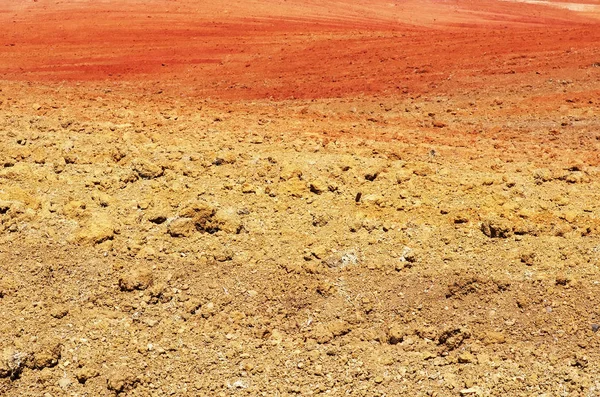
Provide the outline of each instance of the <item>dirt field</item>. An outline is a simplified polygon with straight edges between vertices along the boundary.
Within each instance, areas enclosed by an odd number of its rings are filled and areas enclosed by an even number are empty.
[[[600,1],[538,5],[504,1],[254,0],[225,2],[182,0],[25,1],[3,0],[0,5],[0,396],[6,396],[502,396],[600,396]]]

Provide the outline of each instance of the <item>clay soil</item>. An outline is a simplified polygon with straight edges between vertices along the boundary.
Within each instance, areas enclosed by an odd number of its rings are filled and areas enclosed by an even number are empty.
[[[0,5],[0,396],[8,396],[539,396],[599,396],[600,387],[600,3],[588,0],[578,13],[558,6],[503,1],[255,0],[229,2],[181,0],[26,1],[5,0]]]

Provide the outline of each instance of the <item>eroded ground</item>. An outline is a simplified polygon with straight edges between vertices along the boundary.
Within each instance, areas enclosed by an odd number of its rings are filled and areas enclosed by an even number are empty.
[[[314,395],[393,396],[594,396],[600,394],[599,373],[600,145],[600,27],[595,13],[509,2],[245,2],[199,6],[190,1],[52,3],[41,0],[29,3],[9,1],[0,6],[0,162],[0,394],[8,396],[260,396]]]

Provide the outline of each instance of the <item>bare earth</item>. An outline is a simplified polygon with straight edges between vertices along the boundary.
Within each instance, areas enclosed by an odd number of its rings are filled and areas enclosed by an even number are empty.
[[[255,0],[233,2],[180,0],[28,1],[6,0],[0,3],[0,396],[538,396],[600,396],[600,40],[600,2],[590,0],[570,7],[501,1]]]

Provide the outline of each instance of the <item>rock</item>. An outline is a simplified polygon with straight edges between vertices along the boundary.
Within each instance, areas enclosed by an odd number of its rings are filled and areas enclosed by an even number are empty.
[[[458,362],[461,363],[465,364],[472,363],[476,363],[477,359],[476,358],[472,353],[468,352],[462,352],[458,357]]]
[[[284,165],[281,170],[280,175],[280,179],[283,181],[287,181],[291,179],[300,179],[302,176],[302,172],[299,168],[289,165]]]
[[[107,386],[108,390],[112,391],[118,395],[122,393],[132,391],[138,384],[140,380],[124,369],[119,369],[109,374],[107,381]]]
[[[192,235],[196,230],[196,226],[193,220],[189,218],[177,218],[170,222],[167,228],[167,233],[172,237],[188,237]]]
[[[72,383],[71,379],[66,376],[64,376],[59,379],[58,384],[62,389],[67,389]]]
[[[208,232],[221,230],[227,233],[236,234],[240,233],[243,227],[242,223],[239,217],[236,212],[232,209],[221,209],[216,211],[214,215],[206,225],[204,228]]]
[[[97,203],[100,207],[107,207],[113,204],[114,200],[114,198],[108,194],[103,192],[97,191],[99,192],[95,192],[92,196],[92,200]]]
[[[96,214],[87,223],[76,235],[76,241],[82,243],[99,244],[103,242],[114,238],[115,231],[115,227],[112,221],[108,216]]]
[[[566,210],[561,216],[563,219],[570,223],[574,223],[577,219],[579,215],[580,214],[576,211],[572,210]]]
[[[542,169],[537,169],[533,171],[533,176],[536,183],[536,184],[540,184],[543,182],[547,182],[552,180],[553,179],[553,175],[551,171],[549,169],[545,168],[540,168]]]
[[[332,218],[330,215],[326,214],[312,214],[312,222],[313,226],[318,227],[323,227],[327,225]]]
[[[394,324],[389,327],[387,337],[388,335],[388,342],[393,345],[397,344],[402,342],[405,336],[405,328],[402,326],[398,324]]]
[[[154,280],[152,272],[148,269],[135,269],[128,272],[121,276],[119,280],[119,288],[123,291],[144,290],[151,286]]]
[[[57,318],[55,319],[60,319],[66,316],[69,312],[69,311],[68,307],[62,305],[58,305],[53,308],[50,313],[52,317]]]
[[[377,194],[364,194],[366,195],[362,195],[362,200],[360,201],[366,205],[379,206],[385,206],[385,199],[383,195]]]
[[[257,189],[254,185],[248,183],[244,183],[241,188],[243,194],[251,194],[256,193]]]
[[[316,194],[319,195],[327,191],[328,191],[328,186],[324,181],[320,180],[316,180],[312,182],[311,182],[309,186],[311,192]]]
[[[0,299],[1,299],[18,290],[18,286],[13,278],[8,276],[9,275],[3,275],[1,276],[0,277]]]
[[[460,212],[454,215],[454,223],[457,224],[461,224],[468,223],[469,221],[469,215],[465,212]]]
[[[364,175],[365,180],[370,181],[375,181],[375,180],[379,175],[381,171],[379,168],[374,168],[366,171]]]
[[[396,183],[401,184],[407,182],[412,178],[413,172],[410,170],[406,169],[402,169],[398,171],[397,171],[395,175]]]
[[[48,150],[45,148],[40,147],[35,149],[34,149],[31,154],[31,160],[36,164],[45,164],[48,157]]]
[[[56,366],[61,357],[62,344],[56,343],[51,343],[49,344],[43,345],[35,352],[31,355],[29,355],[26,364],[27,367],[33,369],[41,369]]]
[[[576,171],[569,174],[565,177],[565,181],[573,184],[578,183],[589,182],[589,178],[584,172],[578,171]]]
[[[490,218],[482,222],[481,227],[482,232],[488,237],[493,238],[507,238],[512,236],[513,232],[512,225],[506,219],[500,218]]]
[[[196,298],[191,298],[193,299],[190,299],[184,303],[184,309],[186,313],[191,314],[195,314],[198,309],[202,306],[202,302],[200,299]]]
[[[155,249],[150,246],[146,245],[145,244],[138,252],[136,256],[138,258],[145,259],[149,260],[154,259],[157,257],[157,253]]]
[[[487,331],[484,335],[482,341],[485,345],[497,344],[501,344],[506,342],[506,337],[504,333],[500,332],[491,331]]]
[[[402,253],[399,258],[399,261],[404,264],[404,267],[410,267],[412,266],[406,264],[413,264],[417,261],[417,256],[414,250],[409,247],[404,246]]]
[[[323,264],[330,268],[344,268],[348,266],[354,266],[359,264],[360,260],[358,255],[355,251],[351,250],[349,251],[339,252],[326,258],[323,262]]]
[[[208,318],[213,316],[217,313],[217,309],[214,303],[213,302],[209,302],[207,303],[201,307],[200,312],[200,313],[204,318]]]
[[[14,203],[10,201],[0,200],[0,215],[5,214],[10,210],[13,204]]]
[[[147,217],[148,221],[157,224],[161,224],[168,220],[168,216],[166,210],[160,209],[153,209],[148,212]]]
[[[448,125],[440,121],[434,121],[432,125],[434,126],[432,127],[439,128],[443,128],[447,126]]]
[[[24,352],[20,352],[12,348],[7,348],[2,351],[0,358],[0,378],[5,378],[9,377],[12,379],[18,378],[25,366],[26,360],[28,359],[28,355]]]
[[[470,388],[460,390],[460,395],[463,396],[482,396],[483,394],[481,387],[475,386]]]
[[[573,277],[570,275],[561,272],[556,275],[555,281],[556,285],[565,286],[567,286],[573,283]]]
[[[164,171],[162,167],[145,159],[139,158],[132,161],[132,168],[141,178],[146,179],[153,179],[162,176]]]
[[[99,375],[99,371],[93,367],[85,366],[75,371],[75,376],[79,383],[84,384],[90,379],[98,376]]]

